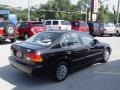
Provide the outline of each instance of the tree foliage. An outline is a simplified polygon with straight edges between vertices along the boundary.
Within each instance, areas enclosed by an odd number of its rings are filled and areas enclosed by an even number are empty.
[[[86,12],[87,9],[90,10],[88,5],[89,5],[89,0],[79,0],[77,4],[78,5],[74,5],[69,1],[71,0],[47,0],[49,1],[45,4],[40,5],[39,8],[36,8],[36,6],[32,6],[31,9],[31,18],[32,20],[37,18],[42,19],[58,19],[73,20],[85,20],[86,16],[85,13],[81,13],[84,12]],[[113,13],[108,10],[108,8],[104,7],[102,2],[100,1],[102,0],[99,0],[100,5],[97,21],[100,22],[115,22],[116,13]],[[27,20],[27,11],[29,10],[25,9],[19,9],[15,10],[11,9],[11,12],[17,14],[19,20],[20,19],[24,19],[26,18]],[[5,8],[10,6],[1,6],[0,4],[0,9],[7,9]]]

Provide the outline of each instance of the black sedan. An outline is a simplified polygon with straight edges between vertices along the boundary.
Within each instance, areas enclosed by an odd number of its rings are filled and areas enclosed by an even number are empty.
[[[102,43],[95,39],[93,37],[86,33],[75,31],[65,31],[54,30],[50,31],[45,31],[33,36],[27,40],[23,42],[19,43],[16,43],[11,46],[11,51],[12,53],[10,57],[9,56],[10,62],[10,64],[14,67],[26,73],[30,74],[34,72],[36,70],[47,70],[51,72],[52,72],[52,74],[57,81],[61,81],[65,79],[68,75],[70,70],[71,70],[71,67],[77,63],[80,67],[81,66],[88,64],[93,64],[99,62],[104,63],[108,61],[111,51],[111,49],[109,45],[104,43]]]

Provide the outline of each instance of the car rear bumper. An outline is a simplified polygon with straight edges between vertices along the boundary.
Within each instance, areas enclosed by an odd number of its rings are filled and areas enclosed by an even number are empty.
[[[11,65],[15,68],[19,70],[25,72],[23,73],[32,74],[32,72],[36,69],[42,69],[42,66],[31,65],[29,64],[24,64],[20,62],[17,61],[15,57],[11,56],[9,58],[10,65]]]
[[[116,31],[104,31],[104,34],[109,34],[107,35],[112,34],[116,34]]]

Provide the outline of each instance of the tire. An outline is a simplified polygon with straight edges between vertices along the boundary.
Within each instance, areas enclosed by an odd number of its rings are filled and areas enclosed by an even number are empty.
[[[118,38],[120,35],[120,34],[117,30],[116,35]]]
[[[69,68],[67,63],[63,62],[59,63],[58,63],[55,68],[53,73],[54,77],[54,79],[58,82],[65,80],[67,77],[69,72]]]
[[[105,49],[103,53],[103,56],[102,63],[106,63],[109,59],[110,55],[110,51],[107,49]]]
[[[16,38],[12,38],[11,40],[11,44],[12,43],[16,42]]]
[[[29,36],[26,32],[24,35],[24,40],[26,40],[30,37]]]
[[[7,24],[5,30],[6,34],[9,35],[13,35],[15,31],[16,30],[14,25],[12,24]]]

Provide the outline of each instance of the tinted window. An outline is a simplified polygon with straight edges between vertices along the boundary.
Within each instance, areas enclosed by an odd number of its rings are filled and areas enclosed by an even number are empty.
[[[84,45],[91,45],[91,42],[95,39],[93,37],[86,33],[82,33],[81,35],[80,33],[80,37]]]
[[[46,21],[45,25],[51,25],[51,21]]]
[[[71,25],[69,21],[61,21],[61,25]]]
[[[20,27],[27,27],[28,25],[28,23],[26,22],[21,22],[19,26]]]
[[[53,25],[58,25],[58,21],[53,21]]]
[[[69,34],[65,34],[62,38],[60,43],[62,47],[76,46],[78,46],[82,45],[80,42],[78,34],[74,33],[67,33]]]
[[[59,33],[51,32],[43,32],[37,35],[32,36],[32,37],[25,41],[27,42],[37,44],[44,46],[48,46],[52,44],[56,39],[59,35]]]

